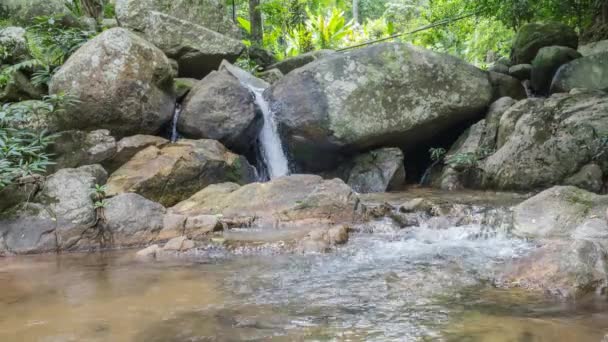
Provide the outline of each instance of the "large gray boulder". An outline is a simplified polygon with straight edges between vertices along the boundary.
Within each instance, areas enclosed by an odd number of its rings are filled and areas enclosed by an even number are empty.
[[[221,215],[225,219],[242,219],[246,217],[251,218],[254,224],[266,227],[271,226],[289,226],[294,227],[325,226],[351,222],[358,217],[358,197],[349,186],[339,179],[325,180],[321,176],[309,175],[294,175],[278,178],[266,183],[254,183],[242,186],[232,183],[215,184],[209,186],[171,208],[172,213],[189,216],[208,215]]]
[[[346,178],[347,184],[360,193],[386,192],[387,191],[398,190],[405,182],[405,173],[403,152],[398,148],[382,148],[359,155],[348,162],[350,170]]]
[[[162,229],[165,212],[165,208],[161,205],[151,201],[135,193],[124,193],[108,199],[104,210],[105,222],[105,227],[112,238],[114,245],[125,247],[146,245],[155,240]]]
[[[4,63],[13,64],[20,62],[29,58],[29,52],[26,39],[26,31],[24,28],[11,26],[0,29],[0,46],[3,46],[5,56],[0,56],[0,64]]]
[[[560,184],[567,178],[575,174],[584,166],[594,160],[606,171],[606,158],[604,137],[608,135],[608,94],[600,92],[580,92],[573,94],[556,94],[547,99],[530,99],[519,102],[502,115],[497,135],[497,151],[480,164],[482,186],[488,188],[518,190],[526,190]]]
[[[576,88],[594,89],[608,91],[608,51],[577,59],[561,67],[556,74],[551,85],[551,93],[564,92],[568,92]]]
[[[581,55],[574,49],[568,47],[558,46],[547,47],[541,48],[532,62],[531,81],[531,85],[535,92],[540,95],[548,95],[554,75],[561,66],[581,57]]]
[[[103,165],[111,173],[127,162],[136,154],[142,150],[146,149],[147,147],[154,146],[158,148],[161,148],[170,143],[170,141],[161,137],[149,135],[136,135],[134,136],[126,137],[120,140],[116,143],[115,152],[111,159],[106,161]]]
[[[531,23],[523,25],[519,30],[514,40],[511,56],[513,65],[522,64],[530,64],[541,48],[551,46],[563,46],[577,49],[578,45],[578,36],[574,30],[565,24],[553,22],[547,23]]]
[[[173,113],[174,101],[171,67],[167,58],[162,51],[132,32],[121,28],[115,28],[105,31],[90,41],[74,53],[52,78],[50,86],[51,94],[65,93],[75,97],[80,102],[57,115],[57,120],[63,130],[74,129],[88,130],[97,129],[109,129],[114,136],[123,136],[141,133],[154,133],[165,123],[169,121]]]
[[[518,79],[507,74],[489,71],[489,79],[493,90],[493,94],[492,99],[494,101],[499,99],[503,97],[510,97],[514,99],[519,100],[527,98],[527,94],[522,82]]]
[[[117,17],[121,24],[139,31],[143,31],[151,11],[161,12],[176,18],[190,22],[194,24],[202,26],[210,30],[238,39],[240,38],[240,30],[228,17],[225,6],[225,2],[217,0],[116,0],[115,3]]]
[[[418,144],[428,142],[451,127],[479,116],[491,102],[492,90],[486,73],[456,58],[400,43],[383,43],[345,53],[335,54],[311,63],[290,73],[270,88],[267,95],[290,154],[300,170],[315,171],[332,169],[339,160],[339,156],[343,150],[366,150],[379,146],[403,146],[406,150]]]
[[[246,184],[255,180],[256,174],[255,169],[247,162],[246,158],[232,153],[216,140],[190,140],[182,139],[178,143],[165,146],[161,148],[150,146],[136,154],[133,158],[113,173],[107,181],[107,193],[111,196],[128,192],[137,193],[150,200],[169,206],[187,198],[208,185],[223,182],[233,182],[241,184]]]
[[[608,52],[608,40],[603,40],[601,41],[595,42],[580,46],[579,47],[578,51],[581,55],[586,56],[594,55],[595,54],[604,52]]]
[[[242,154],[250,152],[257,136],[262,123],[261,113],[256,108],[254,94],[235,77],[227,71],[215,71],[196,84],[183,102],[183,107],[178,120],[178,131],[186,137],[196,139],[216,139],[230,149]]]
[[[223,59],[234,62],[246,48],[241,41],[218,33],[209,29],[191,22],[179,19],[160,12],[150,11],[147,15],[142,34],[147,40],[157,46],[169,57],[177,61],[178,65],[178,76],[183,77],[188,77],[200,79],[212,71],[217,70]]]

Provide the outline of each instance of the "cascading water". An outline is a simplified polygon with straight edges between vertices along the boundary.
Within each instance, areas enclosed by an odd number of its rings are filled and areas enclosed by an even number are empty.
[[[288,161],[284,151],[273,113],[263,95],[264,89],[247,86],[254,93],[256,103],[263,114],[263,126],[260,132],[258,139],[261,160],[265,168],[267,178],[272,179],[283,176],[288,175],[289,171]],[[260,174],[265,174],[261,169]]]
[[[178,120],[182,110],[182,108],[181,104],[177,103],[175,105],[171,126],[171,133],[170,140],[171,142],[175,142],[179,139],[179,134],[177,130],[177,126]]]

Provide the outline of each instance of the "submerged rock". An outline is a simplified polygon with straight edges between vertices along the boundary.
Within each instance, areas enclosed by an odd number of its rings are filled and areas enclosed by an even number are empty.
[[[236,184],[228,183],[211,185],[171,208],[172,213],[189,216],[221,214],[226,219],[248,217],[254,218],[255,225],[288,227],[299,226],[331,226],[335,224],[351,222],[358,218],[358,198],[351,188],[339,179],[325,180],[319,176],[309,175],[293,175],[275,179],[266,183],[253,183],[241,187]]]
[[[551,93],[568,92],[576,88],[608,91],[608,51],[577,59],[569,63],[562,66],[557,72],[551,85]]]
[[[218,140],[228,148],[243,154],[250,152],[258,135],[262,122],[260,113],[256,110],[254,94],[248,89],[235,77],[227,71],[214,71],[196,84],[184,101],[183,107],[178,120],[178,131],[187,137],[197,139],[211,139]]]
[[[431,141],[445,130],[479,116],[489,104],[492,96],[490,84],[486,73],[453,57],[398,43],[383,43],[345,53],[335,54],[311,63],[290,73],[270,88],[268,96],[282,135],[298,170],[320,171],[334,168],[344,150],[366,150],[379,146],[402,146],[411,148],[417,144]]]
[[[154,133],[172,117],[174,101],[171,67],[167,58],[160,50],[134,33],[122,28],[115,28],[103,32],[75,52],[57,72],[51,80],[50,89],[51,94],[65,93],[75,97],[80,103],[56,114],[61,130],[78,129],[84,130],[107,129],[113,134],[120,137],[140,133]]]
[[[523,25],[518,31],[513,44],[511,58],[514,65],[521,64],[530,64],[541,48],[551,46],[562,46],[577,49],[578,45],[578,37],[575,31],[565,24],[553,22],[547,23],[531,23]]]
[[[154,146],[150,146],[139,152],[130,160],[111,175],[108,181],[108,195],[114,195],[126,192],[134,192],[166,206],[170,206],[187,198],[206,186],[212,184],[230,181],[244,184],[254,181],[256,176],[255,168],[250,165],[244,157],[232,153],[216,140],[181,140],[177,143],[160,148]]]

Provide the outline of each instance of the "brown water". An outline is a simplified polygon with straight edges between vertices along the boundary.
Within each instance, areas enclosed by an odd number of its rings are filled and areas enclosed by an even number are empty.
[[[481,240],[476,239],[475,227],[449,229],[440,233],[422,229],[408,233],[377,229],[374,234],[359,234],[345,247],[329,255],[228,255],[220,249],[201,250],[191,258],[143,264],[133,259],[133,251],[114,252],[105,254],[21,257],[0,259],[0,341],[365,341],[571,341],[600,341],[608,332],[608,304],[597,300],[569,304],[550,300],[526,292],[494,289],[487,282],[505,259],[525,253],[533,247],[522,241],[499,235]]]

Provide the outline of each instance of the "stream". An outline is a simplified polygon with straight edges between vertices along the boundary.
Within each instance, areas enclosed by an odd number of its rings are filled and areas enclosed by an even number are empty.
[[[608,332],[608,303],[594,301],[566,302],[553,300],[521,290],[505,290],[492,287],[492,276],[504,261],[528,253],[535,246],[499,231],[490,232],[479,226],[456,227],[441,230],[419,227],[400,231],[385,221],[378,221],[353,234],[349,243],[330,254],[316,255],[275,254],[271,251],[239,255],[229,254],[219,249],[202,250],[192,257],[145,263],[134,260],[134,251],[120,251],[104,253],[31,256],[0,259],[0,341],[523,341],[601,341]]]

